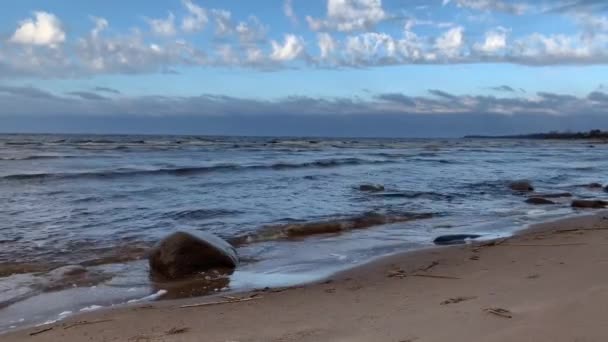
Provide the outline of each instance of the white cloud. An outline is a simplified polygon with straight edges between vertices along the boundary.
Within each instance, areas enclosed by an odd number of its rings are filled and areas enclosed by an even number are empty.
[[[369,58],[375,58],[384,56],[389,57],[394,57],[397,47],[393,38],[385,33],[368,32],[355,36],[351,36],[347,37],[345,49],[347,54],[353,62],[353,64],[360,64],[360,62],[368,59]]]
[[[460,26],[449,29],[437,38],[435,44],[436,47],[439,51],[441,53],[448,56],[456,56],[465,43],[464,34],[464,28]]]
[[[162,44],[147,41],[144,35],[137,29],[127,34],[107,36],[100,33],[108,27],[107,20],[100,18],[96,18],[94,27],[88,36],[80,39],[72,49],[73,57],[65,59],[71,63],[64,67],[70,71],[85,74],[139,73],[146,72],[170,72],[173,67],[183,65],[205,65],[208,61],[203,52],[182,41],[169,41]]]
[[[369,29],[373,27],[378,23],[388,18],[387,14],[383,9],[381,0],[327,0],[327,15],[326,19],[316,19],[309,16],[305,17],[312,31],[328,31],[335,30],[344,32],[348,32],[360,30]]]
[[[108,28],[109,24],[109,23],[105,18],[97,17],[91,17],[91,20],[94,22],[95,26],[93,30],[91,32],[92,37],[96,37],[103,31]]]
[[[213,9],[211,11],[215,21],[215,34],[219,37],[223,37],[229,35],[233,33],[233,25],[231,19],[232,13],[229,11],[221,9]]]
[[[259,47],[253,46],[252,47],[248,47],[246,50],[246,62],[250,64],[261,64],[265,62],[266,61],[266,57],[263,52]]]
[[[593,40],[597,34],[604,33],[608,32],[608,17],[585,12],[574,12],[571,16],[576,24],[582,29],[582,35],[584,39],[589,40]]]
[[[256,16],[250,16],[246,22],[242,21],[236,26],[235,30],[242,45],[243,44],[249,44],[255,42],[259,42],[265,40],[268,30],[268,28],[264,25],[261,22]]]
[[[476,43],[474,47],[477,50],[486,53],[493,53],[505,49],[507,46],[507,29],[500,27],[496,29],[489,31],[485,33],[485,39],[483,43]]]
[[[195,32],[203,30],[207,24],[209,20],[207,15],[207,11],[203,8],[197,5],[191,0],[183,0],[183,3],[186,8],[189,14],[183,18],[182,23],[182,29],[186,32]]]
[[[149,25],[153,33],[160,36],[174,36],[177,32],[175,25],[175,17],[173,13],[169,12],[167,19],[147,19]]]
[[[49,46],[53,47],[65,41],[66,35],[62,27],[62,24],[56,16],[47,12],[37,11],[39,12],[34,12],[34,18],[26,19],[20,22],[19,26],[10,39],[11,42],[22,44],[31,45]]]
[[[476,10],[485,11],[498,11],[518,15],[524,14],[529,7],[529,5],[522,3],[515,3],[510,1],[496,0],[453,0],[454,3],[459,7],[468,8]],[[452,2],[451,0],[443,0],[443,4],[444,6]]]
[[[298,19],[293,8],[293,1],[291,0],[285,0],[283,7],[283,11],[285,16],[290,19],[292,23],[296,24],[298,23]]]
[[[216,52],[217,56],[219,56],[219,60],[216,62],[221,65],[240,65],[240,59],[238,54],[235,50],[232,45],[226,44],[222,44],[217,47]]]
[[[546,35],[535,33],[516,40],[511,52],[513,57],[517,59],[526,61],[531,64],[551,64],[562,63],[566,61],[587,60],[591,61],[595,58],[601,57],[602,59],[606,58],[605,46],[607,41],[605,36],[601,39],[592,42],[586,41],[582,41],[577,37],[560,34]],[[599,46],[594,44],[599,43]]]
[[[303,54],[304,50],[304,43],[302,38],[292,34],[286,34],[284,38],[284,42],[282,44],[274,40],[271,41],[272,51],[270,55],[270,58],[275,61],[290,61],[295,59],[299,57]]]
[[[320,53],[320,59],[324,60],[329,58],[335,50],[337,46],[336,42],[330,34],[326,33],[320,33],[317,35],[318,41],[318,45]]]

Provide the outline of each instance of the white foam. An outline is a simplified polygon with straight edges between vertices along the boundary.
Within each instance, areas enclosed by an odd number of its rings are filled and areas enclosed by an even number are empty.
[[[547,211],[539,209],[532,209],[534,210],[530,210],[525,213],[529,216],[539,216],[544,214],[548,212]]]
[[[65,317],[70,315],[74,312],[70,311],[64,311],[60,313],[59,316],[60,317]]]
[[[148,301],[152,301],[157,299],[164,295],[169,291],[162,289],[157,292],[153,294],[146,296],[142,298],[138,299],[129,300],[127,303],[130,304]]]
[[[80,312],[89,312],[97,310],[103,308],[102,306],[98,305],[90,305],[92,306],[85,307],[81,309],[80,308]]]

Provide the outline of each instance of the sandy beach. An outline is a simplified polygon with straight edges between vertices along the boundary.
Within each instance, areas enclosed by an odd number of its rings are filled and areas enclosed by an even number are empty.
[[[608,273],[602,272],[608,263],[608,217],[604,211],[594,215],[566,219],[534,226],[510,238],[490,242],[430,249],[391,256],[335,276],[321,283],[287,289],[269,289],[227,297],[211,297],[161,302],[131,306],[79,315],[54,324],[17,331],[2,336],[2,341],[237,341],[385,341],[389,342],[430,341],[605,341],[608,334],[605,318],[608,313]]]

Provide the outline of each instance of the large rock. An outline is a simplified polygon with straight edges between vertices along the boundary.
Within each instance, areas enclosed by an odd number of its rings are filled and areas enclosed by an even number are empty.
[[[540,205],[547,205],[554,204],[556,203],[552,201],[541,197],[529,197],[525,202],[529,204]]]
[[[509,188],[514,191],[525,192],[529,192],[534,191],[534,188],[529,181],[527,181],[521,180],[523,181],[518,181],[512,182],[509,184]]]
[[[571,206],[575,208],[591,208],[595,209],[604,208],[608,205],[608,202],[600,200],[573,200]]]
[[[212,234],[199,232],[194,233],[176,232],[163,239],[151,252],[149,258],[150,271],[155,275],[170,279],[176,279],[186,277],[196,273],[216,269],[232,270],[238,265],[238,257],[235,249],[228,243]]]

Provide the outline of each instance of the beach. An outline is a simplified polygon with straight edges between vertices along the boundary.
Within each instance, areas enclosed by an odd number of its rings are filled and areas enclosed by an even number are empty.
[[[602,211],[594,215],[573,217],[532,226],[508,238],[463,245],[432,248],[389,256],[313,284],[285,288],[265,289],[228,296],[213,296],[131,305],[74,316],[57,323],[25,329],[3,335],[1,341],[239,341],[388,341],[605,341],[608,331],[605,323],[608,295],[608,274],[602,271],[608,263],[608,215]]]

